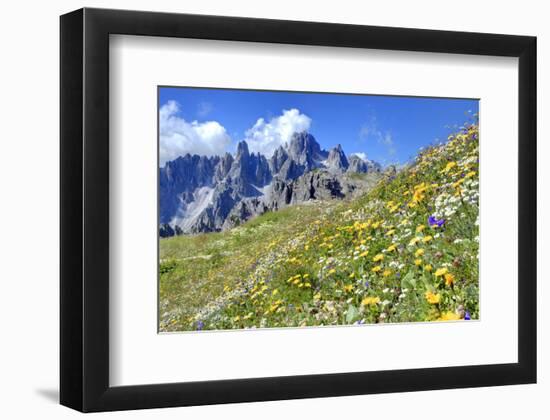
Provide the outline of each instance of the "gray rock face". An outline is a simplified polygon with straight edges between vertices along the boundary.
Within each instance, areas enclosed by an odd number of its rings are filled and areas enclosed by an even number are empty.
[[[321,150],[320,146],[312,135],[306,132],[302,132],[300,133],[294,133],[291,138],[288,148],[288,152],[289,158],[295,161],[299,165],[303,166],[308,170],[314,169],[315,167],[319,167],[319,163],[323,160],[327,158],[327,152]]]
[[[348,170],[351,172],[358,173],[367,173],[368,171],[368,166],[366,161],[355,155],[352,155],[349,159],[349,166]]]
[[[238,225],[254,216],[311,200],[342,199],[365,187],[364,182],[347,176],[349,172],[364,173],[380,171],[380,165],[353,156],[348,159],[340,145],[326,153],[310,133],[294,133],[286,147],[278,147],[270,159],[260,154],[250,153],[246,142],[241,141],[234,156],[228,153],[223,156],[208,157],[188,154],[166,163],[159,171],[160,197],[160,232],[163,237],[175,234],[210,232],[224,230]]]
[[[336,147],[330,150],[326,163],[326,165],[330,171],[338,173],[343,173],[348,169],[349,165],[348,160],[340,144],[339,143]]]
[[[348,172],[359,173],[379,172],[383,169],[380,164],[371,160],[364,160],[356,155],[351,155],[349,159],[349,163]]]
[[[325,200],[340,199],[353,196],[358,193],[367,191],[377,178],[356,179],[343,174],[337,174],[324,169],[309,172],[292,181],[286,181],[275,178],[271,186],[271,190],[269,194],[263,201],[268,204],[268,210],[275,210],[283,208],[287,206],[303,203],[312,200]]]
[[[226,153],[220,160],[216,168],[214,176],[216,181],[219,182],[223,180],[228,175],[234,161],[233,157],[230,153]]]
[[[187,154],[167,163],[164,167],[159,170],[160,206],[160,223],[169,223],[177,212],[181,202],[188,202],[192,197],[192,193],[198,188],[205,186],[212,186],[214,182],[214,175],[216,168],[220,161],[220,157],[210,157]]]
[[[275,174],[279,173],[283,165],[286,161],[288,158],[288,154],[285,149],[281,146],[279,148],[278,147],[269,161],[269,166],[272,173]]]

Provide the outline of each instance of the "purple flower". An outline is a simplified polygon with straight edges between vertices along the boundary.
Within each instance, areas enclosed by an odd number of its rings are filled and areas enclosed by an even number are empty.
[[[471,316],[469,312],[470,311],[466,311],[464,316],[464,320],[471,320]]]
[[[366,288],[370,287],[369,286],[369,282],[367,281],[365,281],[364,286]]]
[[[197,324],[197,330],[199,330],[199,331],[203,329],[204,325],[203,321],[198,321]]]
[[[434,226],[441,227],[445,223],[445,219],[437,219],[435,216],[431,215],[430,217],[429,215],[428,221],[429,225],[433,227]]]

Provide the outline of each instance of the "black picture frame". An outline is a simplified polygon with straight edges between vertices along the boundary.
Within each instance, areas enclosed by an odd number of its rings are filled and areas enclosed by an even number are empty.
[[[60,400],[63,405],[85,412],[320,397],[532,383],[536,382],[536,37],[273,20],[83,8],[61,16],[60,47],[61,90],[60,147],[61,228],[60,325]],[[515,57],[519,58],[518,140],[519,144],[518,297],[518,363],[261,378],[113,387],[109,385],[109,34],[290,44]]]

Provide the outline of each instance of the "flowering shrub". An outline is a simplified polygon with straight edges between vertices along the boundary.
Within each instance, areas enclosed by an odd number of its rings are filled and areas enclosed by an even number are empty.
[[[228,232],[165,239],[161,240],[160,307],[161,331],[271,327],[285,327],[402,322],[467,320],[479,318],[479,225],[478,125],[472,124],[451,136],[445,144],[428,148],[420,152],[414,163],[396,173],[386,173],[368,193],[354,201],[314,202],[263,215]]]

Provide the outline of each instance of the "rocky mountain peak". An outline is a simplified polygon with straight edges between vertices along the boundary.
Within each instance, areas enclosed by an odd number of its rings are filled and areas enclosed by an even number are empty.
[[[329,170],[337,172],[344,172],[349,168],[349,163],[347,158],[340,144],[330,150],[328,157],[326,161],[326,165]]]
[[[279,146],[275,151],[273,155],[270,159],[269,161],[269,165],[272,173],[274,174],[279,173],[283,165],[288,158],[288,154],[285,149],[281,146]]]
[[[343,198],[354,191],[358,179],[345,176],[347,171],[363,173],[380,170],[380,165],[353,155],[348,159],[340,144],[328,152],[322,149],[314,136],[304,131],[293,134],[286,145],[278,147],[269,159],[260,153],[251,153],[246,141],[239,141],[235,154],[226,153],[222,156],[209,157],[187,154],[167,163],[160,170],[160,222],[166,235],[179,232],[192,233],[215,231],[227,228],[236,220],[240,223],[253,215],[313,199]]]
[[[242,159],[243,157],[247,157],[249,156],[249,152],[248,145],[246,141],[243,140],[238,143],[237,148],[236,156],[236,160]]]
[[[381,167],[378,163],[368,159],[364,159],[356,155],[351,155],[349,159],[349,166],[348,171],[358,173],[377,172],[381,172]]]
[[[314,162],[322,160],[326,157],[326,152],[323,152],[319,144],[313,136],[307,132],[293,133],[288,146],[288,156],[298,163],[298,164],[311,166]]]

